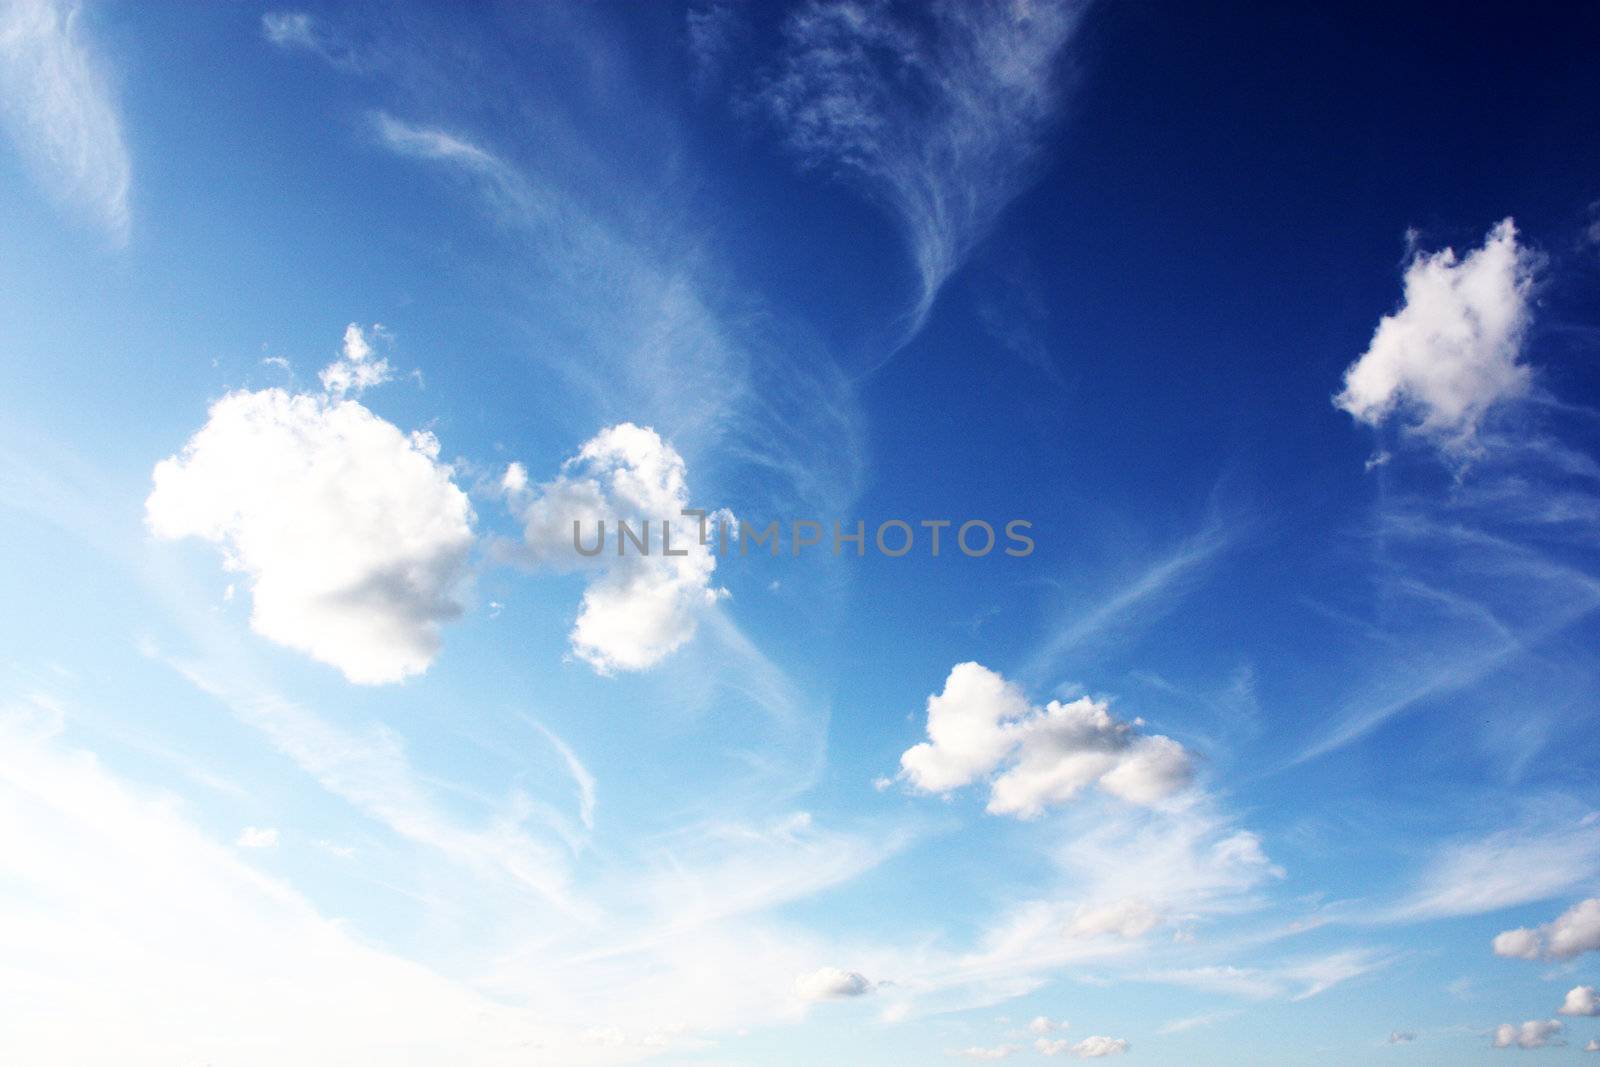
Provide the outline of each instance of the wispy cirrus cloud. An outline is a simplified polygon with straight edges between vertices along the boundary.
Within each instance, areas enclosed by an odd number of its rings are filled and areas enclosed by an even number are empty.
[[[435,163],[469,182],[494,220],[526,236],[543,286],[562,297],[555,305],[587,343],[587,359],[556,361],[549,370],[593,399],[607,422],[631,421],[656,428],[693,465],[716,463],[718,478],[738,478],[768,498],[758,503],[768,509],[839,513],[854,496],[863,476],[866,446],[855,391],[837,365],[794,324],[780,331],[775,314],[747,296],[735,298],[686,229],[669,220],[658,231],[610,218],[556,178],[548,180],[459,132],[409,122],[379,111],[371,119],[380,143],[399,155]],[[835,443],[823,456],[813,445],[818,439]]]
[[[85,35],[81,6],[71,0],[12,0],[0,5],[0,112],[15,144],[28,159],[46,190],[57,200],[97,221],[117,245],[125,243],[129,234],[131,167],[118,106],[104,64]]]
[[[1479,836],[1447,842],[1436,850],[1410,891],[1403,898],[1372,916],[1379,922],[1412,922],[1485,913],[1556,897],[1595,883],[1600,876],[1600,819],[1591,814],[1573,815],[1561,801],[1557,811],[1534,811],[1516,825]]]
[[[1136,627],[1164,613],[1204,579],[1221,555],[1238,543],[1247,525],[1244,521],[1228,521],[1213,513],[1198,530],[1168,552],[1149,561],[1102,599],[1064,617],[1042,640],[1017,673],[1025,680],[1040,685],[1068,654],[1107,635]]]
[[[879,366],[920,331],[944,284],[1028,180],[1058,100],[1057,65],[1087,5],[1069,0],[987,4],[941,3],[924,20],[914,21],[876,0],[824,0],[804,5],[785,20],[783,51],[757,96],[793,152],[807,166],[828,170],[859,187],[893,214],[903,230],[915,264],[919,291],[904,315],[901,336],[882,357]]]

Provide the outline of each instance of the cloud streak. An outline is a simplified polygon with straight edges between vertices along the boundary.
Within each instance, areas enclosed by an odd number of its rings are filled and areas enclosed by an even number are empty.
[[[874,0],[831,0],[810,3],[790,15],[783,26],[784,49],[758,97],[802,165],[830,171],[857,186],[896,217],[917,270],[918,293],[902,318],[901,335],[877,365],[883,365],[921,330],[944,284],[1031,177],[1033,163],[1057,103],[1056,67],[1086,5],[1052,0],[1033,3],[939,4],[924,23],[914,24]]]
[[[85,36],[80,5],[69,0],[12,0],[0,5],[0,113],[11,136],[52,196],[97,222],[119,246],[129,237],[131,168],[117,104],[103,66]]]

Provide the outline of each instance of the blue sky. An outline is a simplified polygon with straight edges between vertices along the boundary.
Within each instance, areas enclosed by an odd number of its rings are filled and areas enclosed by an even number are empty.
[[[1594,12],[1548,4],[1490,13],[1409,4],[1356,12],[1109,2],[906,6],[861,2],[316,7],[0,2],[0,742],[0,1052],[19,1064],[661,1064],[780,1067],[1118,1058],[1159,1066],[1579,1059],[1600,1034],[1600,793],[1595,786],[1600,623],[1600,153]],[[686,507],[786,533],[780,550],[577,556],[571,523],[673,520],[675,544],[693,541]],[[994,552],[968,557],[952,540],[973,519],[1000,532]],[[893,558],[872,542],[890,519],[912,528],[912,550]],[[833,524],[866,526],[865,552],[831,552]],[[1025,520],[1033,551],[1006,556],[1008,521]],[[822,544],[793,552],[795,521],[820,523]]]

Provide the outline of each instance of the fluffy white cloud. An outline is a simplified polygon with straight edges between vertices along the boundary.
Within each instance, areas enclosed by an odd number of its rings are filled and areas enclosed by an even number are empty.
[[[1398,415],[1410,429],[1449,449],[1469,447],[1480,421],[1494,404],[1526,393],[1532,375],[1518,359],[1529,320],[1535,256],[1518,243],[1514,222],[1508,218],[1491,229],[1483,246],[1460,258],[1453,249],[1415,256],[1405,272],[1403,307],[1382,319],[1366,352],[1346,372],[1343,390],[1334,403],[1360,420],[1376,426]]]
[[[1035,1035],[1044,1035],[1058,1029],[1066,1029],[1069,1024],[1063,1021],[1058,1023],[1045,1016],[1041,1015],[1031,1020],[1028,1026],[1028,1030]]]
[[[1004,1044],[990,1047],[976,1046],[967,1048],[952,1054],[963,1058],[981,1061],[993,1061],[1007,1058],[1016,1053],[1022,1051],[1022,1047],[1014,1044]]]
[[[0,6],[0,117],[45,184],[63,201],[79,206],[96,217],[118,243],[126,239],[129,222],[130,165],[119,119],[109,85],[83,35],[78,3],[65,0],[13,0]]]
[[[860,973],[832,967],[825,967],[796,978],[793,985],[794,993],[802,999],[811,1001],[854,998],[869,994],[875,985]]]
[[[320,372],[320,380],[325,391],[332,397],[357,396],[367,388],[381,384],[391,378],[391,369],[387,360],[373,357],[374,353],[365,333],[358,324],[352,323],[346,327],[342,347],[342,357]],[[382,326],[373,325],[374,336],[386,336]]]
[[[1065,705],[1054,700],[1041,709],[1030,705],[1018,686],[979,664],[970,662],[954,666],[941,693],[930,697],[927,704],[927,740],[902,754],[900,775],[918,789],[942,794],[1000,770],[991,783],[989,812],[1029,818],[1038,816],[1047,806],[1066,802],[1090,785],[1136,805],[1155,806],[1189,784],[1192,776],[1191,758],[1181,745],[1164,736],[1138,734],[1141,721],[1124,722],[1111,717],[1106,704],[1084,697]]]
[[[1510,1023],[1502,1024],[1495,1030],[1492,1043],[1495,1048],[1517,1047],[1523,1049],[1537,1049],[1560,1043],[1559,1037],[1565,1026],[1558,1020],[1526,1020],[1520,1026]]]
[[[1584,1047],[1583,1052],[1600,1052],[1600,1039],[1591,1039]]]
[[[701,615],[727,593],[710,583],[716,564],[711,544],[701,544],[698,521],[681,513],[690,507],[684,460],[653,429],[625,423],[603,429],[564,464],[558,477],[530,491],[526,472],[519,463],[509,466],[501,485],[523,521],[526,549],[533,562],[563,570],[583,570],[592,574],[570,637],[574,654],[602,673],[643,670],[656,664],[694,637]],[[637,535],[648,523],[649,555],[627,542],[626,554],[618,553],[619,520]],[[576,551],[573,524],[577,523],[585,551],[594,545],[602,522],[607,540],[599,555],[585,556]],[[662,523],[670,523],[673,555],[665,554]]]
[[[246,827],[240,834],[236,841],[237,847],[256,849],[276,847],[279,840],[279,830],[272,828]]]
[[[1600,950],[1600,898],[1591,898],[1577,903],[1553,921],[1536,929],[1520,928],[1502,932],[1493,940],[1493,950],[1499,956],[1528,959],[1546,958],[1569,959],[1587,952]]]
[[[1416,1040],[1416,1033],[1409,1031],[1392,1031],[1388,1038],[1388,1044],[1396,1044],[1411,1043]]]
[[[398,681],[426,670],[440,647],[439,626],[460,613],[457,597],[473,541],[471,505],[439,458],[439,442],[426,431],[407,435],[354,400],[270,390],[231,392],[211,406],[208,420],[178,454],[156,465],[146,509],[149,528],[161,538],[199,537],[222,546],[227,568],[247,574],[252,596],[251,625],[260,635],[340,669],[352,683],[374,684]]]
[[[1591,1016],[1600,1015],[1600,997],[1593,986],[1576,986],[1567,992],[1562,1006],[1559,1010],[1559,1014],[1574,1016]]]
[[[1072,1044],[1068,1039],[1039,1039],[1035,1044],[1035,1048],[1045,1056],[1069,1055],[1080,1058],[1096,1058],[1124,1054],[1130,1047],[1126,1040],[1094,1035]]]
[[[1493,939],[1492,946],[1495,954],[1502,957],[1527,959],[1531,960],[1539,958],[1542,946],[1541,939],[1537,931],[1525,928],[1503,931]]]

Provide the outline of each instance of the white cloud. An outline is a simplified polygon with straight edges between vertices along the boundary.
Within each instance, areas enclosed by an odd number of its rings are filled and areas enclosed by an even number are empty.
[[[570,638],[574,653],[602,674],[651,668],[692,638],[704,613],[727,593],[710,583],[717,562],[710,544],[700,544],[698,521],[680,514],[690,506],[684,460],[650,428],[624,423],[603,429],[563,465],[560,476],[529,491],[525,472],[518,463],[509,467],[501,483],[523,523],[526,548],[532,561],[559,569],[587,571],[591,576]],[[648,523],[651,553],[647,556],[628,543],[626,554],[617,553],[620,520],[636,534]],[[579,524],[584,549],[592,547],[603,522],[607,546],[598,556],[584,557],[574,548],[574,522]],[[661,523],[671,522],[673,556],[665,554]]]
[[[985,1047],[981,1046],[970,1047],[950,1054],[964,1058],[981,1061],[993,1061],[1007,1058],[1022,1050],[1021,1046],[1013,1044],[1001,1044],[1003,1045]]]
[[[1028,180],[1031,163],[1056,104],[1054,68],[1084,5],[1048,0],[1025,4],[946,4],[933,6],[926,21],[915,24],[895,16],[888,4],[866,0],[827,0],[809,4],[789,16],[783,26],[784,48],[777,70],[763,87],[762,102],[782,128],[788,144],[806,165],[827,168],[856,183],[897,217],[915,260],[921,290],[907,316],[905,340],[918,332],[943,284]]]
[[[190,823],[172,797],[139,788],[114,775],[95,757],[4,714],[0,716],[0,923],[8,995],[29,1007],[8,1017],[3,1047],[8,1062],[152,1067],[179,1062],[224,1062],[252,1067],[289,1063],[360,1063],[401,1047],[427,1058],[478,1065],[527,1063],[529,1044],[548,1045],[561,1036],[525,1011],[505,1006],[412,960],[391,954],[316,910],[287,884],[263,876]],[[226,964],[227,981],[216,980],[220,964]],[[572,1055],[564,1063],[594,1063]]]
[[[1518,243],[1514,222],[1508,218],[1491,229],[1483,246],[1460,258],[1453,249],[1415,256],[1404,274],[1404,306],[1381,321],[1366,352],[1346,372],[1343,391],[1335,398],[1336,405],[1362,421],[1376,426],[1399,416],[1407,428],[1452,451],[1470,448],[1481,420],[1494,405],[1527,392],[1532,372],[1518,360],[1531,313],[1530,300],[1536,258]]]
[[[1084,697],[1065,705],[1056,700],[1041,708],[1031,706],[1018,686],[979,664],[970,662],[954,666],[941,693],[927,699],[927,740],[902,754],[900,776],[919,789],[942,794],[999,771],[991,782],[989,812],[1029,818],[1039,816],[1047,806],[1064,803],[1091,785],[1136,805],[1156,806],[1188,785],[1193,775],[1189,754],[1169,737],[1137,734],[1141,721],[1125,722],[1111,716],[1105,703]]]
[[[1600,1052],[1600,1039],[1590,1039],[1584,1047],[1583,1051],[1588,1052]]]
[[[161,538],[200,537],[222,546],[227,568],[248,575],[252,597],[251,627],[264,637],[340,669],[351,682],[374,684],[398,681],[426,670],[440,648],[439,625],[459,614],[458,595],[472,542],[470,504],[438,457],[439,443],[429,432],[404,433],[354,400],[269,390],[229,393],[211,407],[208,421],[177,454],[156,465],[146,509],[149,526]]]
[[[321,44],[313,17],[306,12],[273,11],[262,14],[262,30],[269,42],[283,48],[299,48],[314,51],[320,50]]]
[[[1343,983],[1369,974],[1390,964],[1395,958],[1369,949],[1356,948],[1337,951],[1318,957],[1289,961],[1263,968],[1211,965],[1185,969],[1150,972],[1145,977],[1149,980],[1205,991],[1259,999],[1285,998],[1295,1002],[1309,1000]]]
[[[322,370],[319,375],[322,386],[330,397],[339,398],[358,395],[367,388],[382,384],[393,376],[387,359],[373,358],[374,353],[366,334],[358,324],[352,322],[346,328],[343,338],[341,358]],[[373,331],[375,336],[384,336],[385,332],[381,326],[375,325]]]
[[[1571,1016],[1591,1016],[1600,1015],[1600,997],[1593,986],[1577,986],[1569,990],[1558,1013]]]
[[[1035,1042],[1035,1048],[1045,1056],[1069,1055],[1079,1058],[1097,1058],[1123,1054],[1131,1047],[1126,1040],[1094,1035],[1073,1044],[1069,1039],[1051,1039],[1041,1038]]]
[[[794,993],[803,1000],[812,1001],[855,998],[871,993],[875,985],[860,973],[832,967],[825,967],[798,977],[793,984]]]
[[[1041,1015],[1034,1018],[1028,1025],[1028,1031],[1036,1035],[1044,1035],[1058,1029],[1066,1029],[1069,1024],[1065,1022],[1056,1022],[1045,1016]]]
[[[1081,906],[1066,929],[1069,937],[1094,937],[1111,934],[1127,939],[1138,939],[1161,923],[1162,915],[1143,900],[1125,899],[1102,904]]]
[[[1388,1044],[1400,1044],[1411,1043],[1415,1041],[1417,1036],[1413,1031],[1391,1031],[1388,1040]]]
[[[1537,931],[1525,928],[1503,931],[1493,939],[1492,947],[1495,954],[1502,957],[1533,960],[1539,957],[1542,946],[1541,939]]]
[[[358,72],[371,68],[378,58],[369,48],[357,48],[340,33],[332,30],[325,22],[306,12],[294,11],[271,11],[263,14],[261,21],[263,36],[273,45],[286,51],[302,51],[316,56],[339,70]]]
[[[279,842],[279,831],[274,828],[260,828],[251,826],[243,829],[236,841],[237,847],[253,849],[274,848]]]
[[[1569,959],[1584,953],[1600,950],[1600,898],[1589,898],[1574,905],[1553,921],[1536,929],[1521,928],[1502,932],[1493,941],[1494,952],[1501,956],[1528,959],[1546,958]]]
[[[83,35],[80,5],[69,0],[14,0],[0,8],[0,111],[14,140],[54,196],[91,214],[119,244],[126,240],[129,224],[130,165],[117,108],[106,77]]]
[[[1557,896],[1589,882],[1600,870],[1600,838],[1589,818],[1572,819],[1565,816],[1529,818],[1521,825],[1482,837],[1449,843],[1430,862],[1415,891],[1380,917],[1390,921],[1420,921],[1434,918],[1484,913]],[[1527,950],[1525,938],[1507,937],[1500,955],[1516,955]],[[1600,902],[1588,921],[1600,939]],[[1575,915],[1574,933],[1583,927],[1582,915]],[[1570,944],[1570,934],[1563,937],[1563,944]]]
[[[1519,1025],[1508,1023],[1502,1024],[1495,1030],[1492,1043],[1495,1048],[1517,1047],[1523,1049],[1534,1049],[1563,1044],[1558,1038],[1565,1026],[1558,1020],[1529,1020]]]

